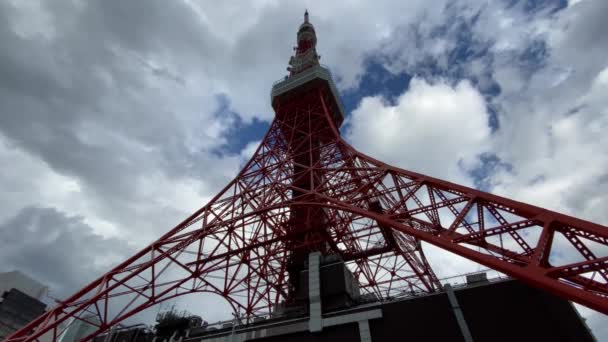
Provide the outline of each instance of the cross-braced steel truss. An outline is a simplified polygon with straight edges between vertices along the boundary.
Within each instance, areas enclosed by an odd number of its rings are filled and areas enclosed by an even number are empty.
[[[235,310],[251,316],[268,313],[278,304],[293,297],[294,283],[290,281],[290,267],[311,250],[340,255],[351,269],[363,290],[381,297],[399,296],[411,292],[433,292],[441,288],[425,257],[420,242],[424,241],[604,313],[608,313],[608,228],[529,205],[387,165],[355,150],[341,138],[331,113],[326,107],[327,93],[314,87],[296,99],[276,107],[276,117],[260,146],[235,179],[207,204],[159,239],[9,337],[7,341],[31,341],[45,334],[58,335],[60,323],[72,318],[84,320],[97,327],[90,338],[142,310],[172,298],[193,293],[213,293],[226,299]]]

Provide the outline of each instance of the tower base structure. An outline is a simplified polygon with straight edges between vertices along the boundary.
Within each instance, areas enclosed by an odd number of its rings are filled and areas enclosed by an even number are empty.
[[[572,304],[566,300],[509,278],[487,279],[484,273],[467,276],[467,283],[458,285],[444,285],[442,291],[432,294],[408,294],[403,297],[380,301],[373,297],[358,294],[355,282],[350,281],[348,268],[339,260],[323,257],[318,253],[311,253],[302,278],[308,282],[300,288],[308,293],[308,298],[299,297],[298,304],[280,308],[271,316],[258,318],[253,323],[240,325],[235,321],[218,323],[190,329],[174,341],[186,342],[285,341],[348,341],[377,342],[407,340],[412,341],[564,341],[590,342],[596,341],[589,329]],[[165,342],[156,338],[155,342]]]

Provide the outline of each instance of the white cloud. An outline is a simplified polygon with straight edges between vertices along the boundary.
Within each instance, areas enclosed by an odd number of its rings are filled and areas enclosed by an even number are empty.
[[[505,30],[496,27],[495,21],[484,16],[474,31],[477,37],[495,42],[491,49],[494,57],[487,62],[494,78],[501,88],[501,94],[492,100],[498,111],[500,127],[493,139],[492,151],[512,167],[508,171],[504,169],[490,176],[493,186],[491,192],[602,224],[608,224],[608,215],[604,209],[608,204],[608,142],[603,132],[608,127],[607,114],[608,102],[605,95],[608,91],[605,81],[607,63],[605,57],[608,50],[608,40],[605,35],[606,24],[601,18],[608,8],[606,1],[585,1],[554,14],[541,13],[532,16],[511,10],[502,14],[514,17],[513,25]],[[539,69],[535,70],[518,61],[519,57],[536,40],[546,43],[546,55]],[[586,309],[582,312],[600,339],[605,338],[605,316]]]
[[[119,237],[141,245],[159,235],[200,206],[238,172],[238,168],[257,146],[250,142],[239,154],[218,156],[214,150],[224,144],[234,117],[218,112],[217,96],[222,93],[230,101],[226,112],[233,111],[245,121],[258,117],[269,121],[272,117],[268,95],[272,82],[286,74],[285,69],[304,8],[308,7],[319,36],[319,52],[337,78],[341,89],[356,87],[364,71],[364,59],[378,55],[390,71],[418,74],[419,65],[435,60],[448,77],[460,67],[466,72],[462,78],[477,79],[476,88],[468,81],[415,78],[406,92],[391,105],[380,95],[364,99],[352,116],[348,138],[362,151],[404,168],[470,185],[473,179],[466,171],[477,166],[479,153],[492,152],[513,166],[512,171],[490,175],[494,192],[606,224],[608,154],[606,137],[606,57],[607,45],[604,15],[608,1],[571,1],[568,9],[554,14],[547,10],[527,15],[519,4],[509,7],[500,2],[474,1],[456,3],[419,1],[354,1],[345,6],[338,2],[286,3],[278,1],[259,1],[235,4],[212,2],[146,2],[143,10],[134,2],[7,2],[0,7],[0,39],[7,48],[0,50],[0,63],[15,73],[2,74],[9,90],[0,99],[0,125],[12,134],[0,135],[0,163],[11,166],[0,173],[0,188],[9,190],[0,200],[0,222],[16,215],[24,206],[53,207],[69,217],[77,216],[97,234]],[[470,50],[481,54],[465,65],[452,65],[448,57],[459,44],[460,21],[472,21]],[[549,58],[540,70],[531,71],[519,62],[518,55],[534,40],[546,42]],[[490,135],[486,102],[477,89],[489,89],[495,81],[502,89],[500,96],[490,101],[497,109],[501,125],[496,135]],[[442,270],[468,271],[472,265],[437,252],[432,254]],[[589,314],[596,326],[606,321]],[[438,28],[444,24],[448,28],[438,35]]]
[[[465,76],[477,79],[479,89],[487,89],[489,84],[496,82],[500,88],[500,95],[489,100],[489,104],[498,112],[499,129],[491,138],[483,140],[487,151],[496,154],[509,168],[497,168],[488,178],[491,188],[491,192],[603,224],[608,224],[608,215],[604,209],[608,206],[608,143],[604,133],[608,124],[605,78],[608,74],[606,60],[608,41],[605,34],[606,24],[602,17],[608,8],[606,1],[582,1],[556,13],[545,9],[531,13],[525,12],[520,4],[505,9],[504,4],[492,3],[482,7],[472,28],[473,49],[485,45],[489,46],[488,52],[462,65],[447,65],[446,74],[462,66]],[[356,146],[373,155],[404,167],[460,182],[468,177],[452,169],[454,158],[443,168],[420,157],[427,149],[411,152],[407,148],[408,138],[394,139],[396,129],[407,127],[399,119],[391,120],[394,127],[382,120],[390,114],[398,119],[403,95],[395,106],[384,104],[380,99],[366,99],[358,109],[367,108],[367,120],[363,120],[354,113],[352,122],[360,128],[354,128],[352,138]],[[380,53],[388,57],[386,63],[393,72],[415,72],[421,63],[436,62],[441,69],[453,43],[457,36],[446,32],[447,50],[441,51],[428,31],[420,30],[422,40],[411,34],[405,42],[393,39]],[[430,248],[429,259],[440,263],[436,268],[439,274],[451,269],[462,271],[476,269]],[[600,327],[606,323],[606,316],[585,309],[583,313],[600,339],[606,334]],[[420,134],[419,125],[413,124],[401,134],[417,138]],[[534,43],[540,56],[531,56],[532,50],[528,50]],[[450,259],[450,267],[442,267]],[[459,13],[458,17],[466,17],[466,13]],[[455,141],[448,135],[446,141]]]
[[[608,141],[603,133],[608,126],[607,112],[608,102],[605,95],[608,90],[606,79],[608,65],[600,51],[608,49],[608,41],[600,35],[595,17],[606,7],[605,2],[588,1],[567,9],[560,13],[546,33],[549,53],[544,67],[527,80],[520,77],[525,71],[512,66],[497,66],[494,72],[503,92],[494,102],[500,104],[501,126],[496,137],[496,152],[505,161],[513,166],[512,172],[504,172],[494,175],[495,186],[493,191],[522,201],[538,205],[603,224],[608,224],[608,215],[601,208],[608,205]],[[514,86],[514,77],[521,86]],[[588,37],[598,35],[597,41]],[[569,70],[556,74],[555,70]]]
[[[40,207],[44,206],[57,208],[63,211],[79,215],[85,219],[86,223],[94,227],[97,234],[111,235],[116,233],[116,227],[104,219],[86,210],[82,198],[78,198],[82,189],[77,179],[57,173],[51,169],[42,161],[29,155],[15,145],[9,143],[5,137],[0,134],[0,158],[4,165],[9,165],[0,174],[0,186],[4,191],[5,196],[0,197],[0,222],[3,222],[25,207],[36,206]]]
[[[608,224],[608,216],[602,208],[608,206],[608,140],[604,133],[608,126],[608,117],[606,113],[608,105],[604,95],[608,90],[608,86],[600,81],[601,74],[594,80],[589,92],[572,105],[579,108],[574,114],[551,116],[547,113],[539,113],[545,120],[528,120],[527,129],[523,130],[524,123],[513,123],[512,127],[504,125],[512,130],[509,135],[515,140],[522,139],[521,146],[522,155],[515,155],[513,147],[502,155],[511,157],[506,160],[513,164],[514,172],[495,175],[495,192],[590,220],[602,224]],[[528,115],[535,116],[536,112],[546,110],[541,103],[531,109]]]
[[[247,161],[253,156],[261,142],[262,141],[254,141],[250,142],[241,150],[240,154],[241,158],[245,161]]]
[[[346,136],[359,149],[386,162],[395,164],[403,168],[470,185],[472,181],[467,171],[478,165],[478,156],[489,149],[490,131],[485,101],[479,92],[466,79],[453,86],[441,79],[431,82],[421,79],[413,78],[408,89],[392,105],[380,96],[363,98],[358,108],[353,111],[350,121],[351,126]]]

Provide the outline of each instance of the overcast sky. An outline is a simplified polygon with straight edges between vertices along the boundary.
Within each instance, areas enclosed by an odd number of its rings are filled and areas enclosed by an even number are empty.
[[[54,296],[65,297],[151,241],[204,204],[237,173],[263,135],[273,117],[268,95],[273,81],[283,77],[305,7],[318,33],[318,51],[336,79],[348,113],[342,135],[358,149],[395,165],[608,225],[608,34],[608,0],[559,1],[379,1],[252,1],[85,1],[67,0],[39,1],[2,0],[0,8],[0,271],[18,269],[49,285]],[[441,278],[479,267],[435,250],[428,250],[430,261]],[[608,339],[608,319],[603,315],[582,309],[599,340]]]

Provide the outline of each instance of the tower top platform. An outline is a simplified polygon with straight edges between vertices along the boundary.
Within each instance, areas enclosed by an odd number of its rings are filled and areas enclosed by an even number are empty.
[[[328,106],[333,115],[337,127],[339,127],[343,121],[344,117],[344,108],[339,96],[338,92],[329,69],[319,64],[311,67],[297,74],[287,77],[282,80],[278,81],[273,85],[271,93],[271,102],[274,109],[278,112],[278,106],[282,101],[293,97],[305,92],[310,91],[313,87],[317,87],[322,90],[326,90],[331,96]]]

